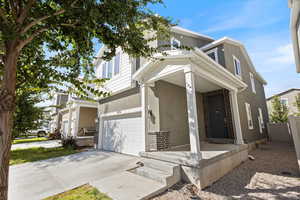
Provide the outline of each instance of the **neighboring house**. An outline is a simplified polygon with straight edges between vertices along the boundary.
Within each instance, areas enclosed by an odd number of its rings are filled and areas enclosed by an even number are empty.
[[[155,41],[150,44],[155,48],[161,44],[171,44],[170,48],[164,49],[168,55],[155,55],[163,59],[149,60],[142,58],[133,58],[118,49],[115,57],[109,62],[99,59],[105,50],[104,46],[99,52],[95,63],[97,78],[110,78],[103,86],[112,96],[100,99],[98,108],[99,124],[99,135],[97,147],[100,149],[135,155],[145,152],[161,149],[175,150],[182,149],[189,150],[196,158],[201,159],[200,142],[210,142],[243,144],[253,142],[265,138],[267,134],[266,125],[268,121],[268,116],[264,88],[266,82],[255,69],[244,46],[240,42],[226,37],[218,40],[178,27],[172,27],[172,36],[169,41]],[[193,47],[195,50],[187,51],[177,47],[186,46]],[[158,141],[154,142],[153,135],[156,135],[156,140],[164,139],[164,142]]]
[[[85,101],[71,95],[67,94],[58,93],[55,97],[56,106],[53,108],[56,108],[54,113],[53,118],[51,125],[53,132],[55,129],[59,129],[64,138],[70,137],[87,140],[89,144],[94,141],[94,136],[96,132],[97,114],[98,103],[96,102]]]
[[[299,74],[300,72],[300,31],[299,25],[300,7],[300,0],[289,0],[288,2],[289,6],[291,9],[290,25],[292,42],[293,46],[295,59],[296,69]]]
[[[52,133],[57,129],[58,131],[61,127],[61,116],[59,112],[62,109],[66,107],[66,104],[68,100],[68,94],[60,92],[58,92],[54,94],[52,106],[50,112],[51,120],[49,124],[49,128],[51,133]]]
[[[268,98],[267,99],[267,103],[269,114],[271,114],[273,109],[272,106],[272,101],[277,95],[280,99],[281,103],[288,107],[289,113],[289,115],[294,115],[299,112],[296,105],[295,106],[296,101],[296,97],[299,93],[300,95],[300,89],[293,88],[288,90],[287,90],[278,94],[276,94]]]
[[[64,109],[60,110],[61,118],[61,127],[60,131],[62,135],[66,138],[70,137],[74,138],[79,146],[94,146],[94,135],[96,134],[97,114],[98,103],[96,102],[82,100],[69,94],[69,99],[67,105]]]

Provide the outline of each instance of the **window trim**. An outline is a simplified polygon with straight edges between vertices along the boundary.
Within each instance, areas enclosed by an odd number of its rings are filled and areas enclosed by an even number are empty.
[[[233,60],[234,68],[235,76],[239,77],[241,79],[242,78],[242,74],[241,63],[239,59],[234,55],[233,56]],[[236,60],[239,64],[239,70],[240,74],[237,73],[237,68],[235,62]]]
[[[175,38],[176,37],[171,37],[170,42],[171,46],[171,50],[175,50],[179,49],[173,46],[173,41],[176,41],[179,45],[180,48],[181,46],[181,41]]]
[[[216,54],[215,55],[216,60],[214,60],[218,63],[219,63],[218,52],[218,47],[214,48],[204,53],[208,54],[207,55],[212,53]]]
[[[246,110],[247,118],[248,129],[251,130],[255,129],[254,128],[253,119],[251,109],[251,105],[249,103],[245,102],[245,106]],[[251,124],[249,123],[251,120]]]
[[[119,76],[120,76],[121,72],[122,55],[121,51],[116,52],[116,55],[119,54],[120,54],[119,61],[119,71],[116,75],[115,72],[115,60],[116,56],[114,56],[111,60],[107,61],[105,61],[103,60],[101,64],[102,67],[101,72],[101,78],[105,78],[109,79],[109,81]],[[111,72],[112,74],[110,79],[108,76],[108,69],[109,63],[110,61],[112,66]],[[103,77],[103,72],[104,64],[105,66],[105,77]]]
[[[261,127],[264,128],[265,128],[264,119],[263,118],[262,109],[259,107],[258,106],[259,117],[261,121]]]
[[[256,92],[255,81],[254,76],[252,72],[249,72],[250,79],[251,89],[252,87],[252,92],[256,94]]]

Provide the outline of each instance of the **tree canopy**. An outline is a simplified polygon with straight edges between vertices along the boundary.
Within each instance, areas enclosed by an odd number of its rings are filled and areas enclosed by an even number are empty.
[[[277,96],[273,98],[272,103],[272,111],[270,115],[270,118],[271,122],[276,123],[284,123],[288,121],[288,111],[289,113],[287,106],[282,103],[281,102],[279,97]]]
[[[160,36],[168,33],[170,20],[155,14],[149,8],[149,4],[160,4],[163,0],[62,0],[0,0],[0,95],[0,199],[7,199],[7,188],[8,181],[7,176],[13,124],[11,123],[15,109],[16,90],[46,91],[61,85],[67,85],[67,88],[74,89],[80,94],[87,97],[87,90],[97,95],[104,95],[104,93],[88,86],[91,80],[87,79],[78,79],[78,75],[90,76],[93,69],[91,64],[94,57],[93,40],[108,46],[102,58],[109,59],[113,57],[118,47],[133,57],[148,57],[159,50],[149,45],[159,35],[155,34],[148,38],[143,37],[146,31],[160,32]],[[92,80],[96,83],[102,83],[102,80]]]

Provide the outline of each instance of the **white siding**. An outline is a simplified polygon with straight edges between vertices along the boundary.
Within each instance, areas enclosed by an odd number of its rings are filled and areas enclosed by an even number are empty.
[[[122,52],[121,54],[120,61],[120,73],[114,76],[109,80],[107,80],[103,87],[105,91],[113,93],[126,89],[132,86],[132,66],[129,55]],[[102,78],[102,69],[103,71],[102,65],[104,61],[98,63],[95,71],[98,78]]]

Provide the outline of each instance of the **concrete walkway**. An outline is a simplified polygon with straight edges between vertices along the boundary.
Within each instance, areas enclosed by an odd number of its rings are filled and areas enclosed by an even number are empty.
[[[50,140],[48,141],[31,142],[26,143],[14,144],[12,145],[11,150],[19,149],[23,149],[37,147],[51,148],[58,147],[62,146],[60,142],[62,141],[58,140]]]
[[[35,162],[12,166],[10,167],[9,182],[9,200],[24,200],[22,199],[39,200],[54,195],[84,184],[97,181],[100,181],[111,176],[115,176],[124,172],[128,169],[134,167],[139,158],[110,152],[90,151],[42,161]]]

